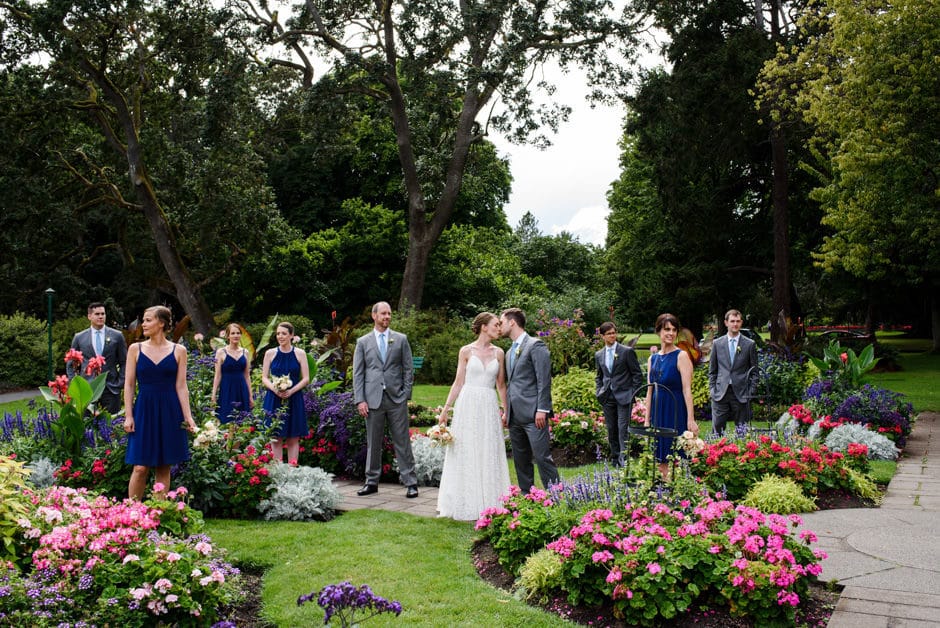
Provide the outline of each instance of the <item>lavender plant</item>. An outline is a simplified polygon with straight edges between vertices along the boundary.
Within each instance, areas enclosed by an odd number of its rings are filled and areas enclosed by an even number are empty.
[[[318,593],[312,593],[300,596],[297,601],[299,606],[316,598],[318,605],[325,610],[324,625],[331,625],[331,620],[338,621],[339,626],[346,628],[360,624],[370,618],[383,613],[394,613],[397,617],[403,609],[398,601],[389,601],[374,594],[368,585],[355,586],[346,581],[338,584],[327,585]],[[357,616],[357,612],[368,613],[364,616]]]

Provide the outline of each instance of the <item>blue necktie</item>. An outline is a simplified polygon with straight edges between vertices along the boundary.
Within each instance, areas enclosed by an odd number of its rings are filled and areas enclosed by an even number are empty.
[[[608,371],[612,371],[613,359],[614,351],[612,347],[607,348],[606,364]]]
[[[736,338],[730,338],[729,341],[729,349],[730,361],[733,362],[735,357],[736,347],[736,342],[737,342]]]
[[[382,362],[384,363],[386,359],[386,355],[387,351],[385,335],[384,333],[379,335],[380,341],[379,345],[380,355]]]
[[[518,342],[513,342],[510,348],[509,363],[509,371],[511,372],[513,368],[518,347]]]
[[[100,330],[95,330],[95,350],[97,355],[101,356],[103,352],[103,348],[102,331]]]

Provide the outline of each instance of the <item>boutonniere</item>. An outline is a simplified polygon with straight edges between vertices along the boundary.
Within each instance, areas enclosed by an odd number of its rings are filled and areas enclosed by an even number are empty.
[[[389,345],[392,345],[395,341],[395,339],[394,338],[390,336],[388,342]]]
[[[741,346],[739,345],[737,346],[736,347],[736,354],[741,352]]]
[[[521,352],[521,343],[516,349],[514,353],[516,358],[517,358],[520,356]]]

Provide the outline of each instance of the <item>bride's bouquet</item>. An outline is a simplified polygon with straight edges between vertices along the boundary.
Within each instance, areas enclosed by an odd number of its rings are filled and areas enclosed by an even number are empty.
[[[428,429],[427,434],[433,445],[442,446],[446,446],[452,444],[454,440],[453,436],[446,426],[438,424]]]
[[[271,378],[272,385],[274,386],[275,390],[279,392],[287,390],[291,388],[293,384],[291,379],[289,375],[283,375],[277,376]]]

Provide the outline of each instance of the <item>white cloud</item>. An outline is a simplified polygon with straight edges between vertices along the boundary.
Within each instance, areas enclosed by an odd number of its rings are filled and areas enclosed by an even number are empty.
[[[596,205],[578,209],[571,217],[567,224],[560,225],[556,224],[550,226],[550,235],[557,235],[563,231],[567,231],[579,239],[583,244],[593,244],[603,246],[605,242],[607,231],[607,217],[609,213],[609,207]]]

